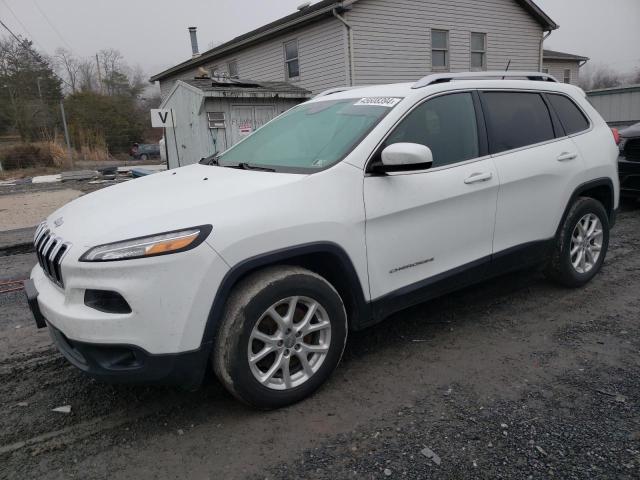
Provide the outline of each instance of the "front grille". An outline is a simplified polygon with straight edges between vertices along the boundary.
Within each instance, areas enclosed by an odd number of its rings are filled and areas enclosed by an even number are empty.
[[[70,247],[70,244],[55,236],[44,222],[38,227],[35,234],[34,241],[35,249],[39,264],[49,279],[62,288],[64,285],[61,272],[61,262]]]
[[[629,160],[640,160],[640,138],[633,138],[629,139],[625,142],[624,149],[624,156]]]

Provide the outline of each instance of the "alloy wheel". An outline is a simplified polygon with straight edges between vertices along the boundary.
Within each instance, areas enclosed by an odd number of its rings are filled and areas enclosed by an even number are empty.
[[[581,218],[577,223],[572,234],[570,252],[570,259],[574,269],[579,273],[584,274],[592,270],[597,263],[601,254],[603,239],[603,228],[600,220],[594,213],[588,213]]]
[[[281,300],[270,306],[257,321],[250,335],[248,349],[248,360],[251,372],[259,383],[273,390],[286,390],[300,386],[311,378],[320,368],[328,354],[331,340],[331,323],[325,309],[314,299],[302,296],[293,296]]]

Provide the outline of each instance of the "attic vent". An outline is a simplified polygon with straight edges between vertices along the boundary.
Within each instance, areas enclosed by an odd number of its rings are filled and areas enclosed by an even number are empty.
[[[297,9],[299,11],[301,11],[307,8],[311,5],[311,1],[308,1],[298,6]]]

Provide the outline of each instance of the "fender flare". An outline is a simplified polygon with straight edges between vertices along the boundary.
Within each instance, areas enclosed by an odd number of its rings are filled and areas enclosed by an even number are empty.
[[[289,260],[313,254],[330,254],[337,259],[344,274],[354,303],[355,318],[350,318],[350,328],[356,330],[366,324],[371,312],[370,306],[365,298],[362,286],[352,261],[344,249],[335,243],[329,242],[312,242],[260,254],[242,261],[234,266],[226,273],[217,290],[210,310],[207,319],[200,348],[211,349],[224,313],[226,302],[233,288],[240,279],[250,272],[263,267],[280,263],[285,263]]]
[[[608,187],[611,193],[611,211],[607,212],[609,216],[610,228],[614,227],[615,221],[615,191],[613,183],[611,179],[607,177],[603,177],[597,179],[591,180],[580,185],[574,190],[567,203],[560,221],[556,230],[556,239],[565,221],[571,207],[577,198],[584,192],[593,188],[603,186]]]

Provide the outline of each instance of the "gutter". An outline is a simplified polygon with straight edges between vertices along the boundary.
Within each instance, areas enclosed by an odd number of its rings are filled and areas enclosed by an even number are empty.
[[[333,16],[345,25],[347,31],[348,39],[348,57],[349,63],[348,67],[349,79],[349,85],[354,87],[355,83],[355,73],[354,50],[354,45],[353,30],[352,26],[348,23],[344,17],[340,16],[334,7],[332,11]]]
[[[539,56],[539,71],[542,72],[544,55],[544,51],[543,46],[544,42],[551,34],[553,30],[549,30],[541,39],[540,41]]]

